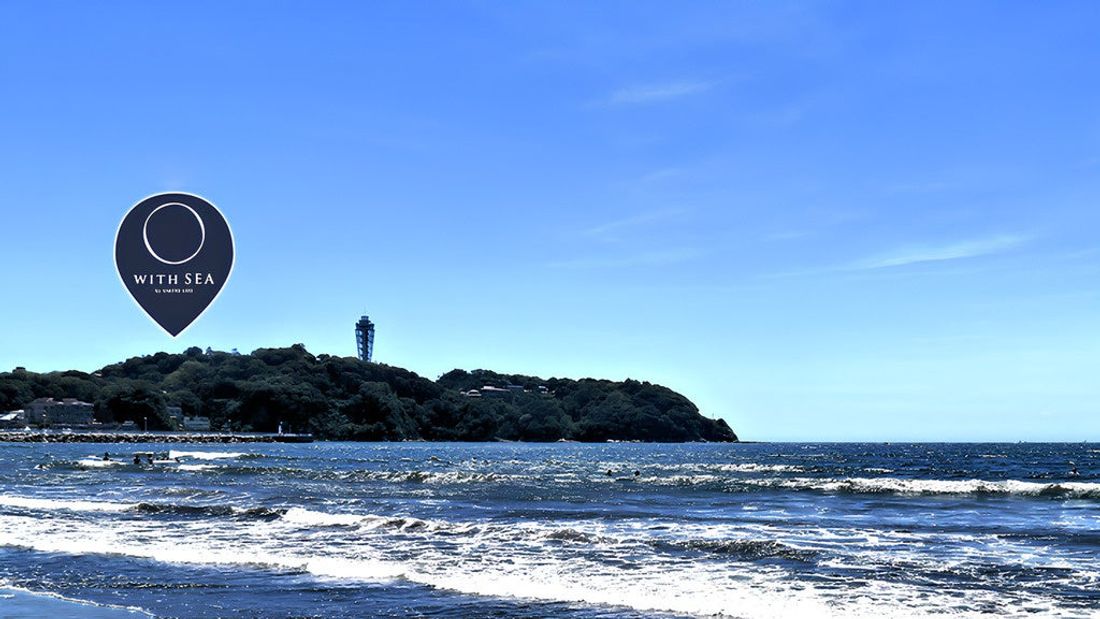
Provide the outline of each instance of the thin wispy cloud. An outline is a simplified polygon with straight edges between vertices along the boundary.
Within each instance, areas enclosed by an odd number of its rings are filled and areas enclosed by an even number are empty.
[[[675,248],[665,250],[645,252],[635,254],[620,256],[579,258],[549,263],[549,267],[567,269],[606,269],[640,267],[658,267],[674,265],[694,260],[700,257],[703,252],[694,248]]]
[[[807,104],[792,103],[787,105],[761,111],[751,115],[750,118],[753,122],[766,127],[788,128],[800,123],[809,113],[810,108]]]
[[[813,236],[814,232],[803,229],[792,229],[779,231],[768,234],[764,237],[764,240],[769,241],[787,241],[796,240],[808,237]]]
[[[588,228],[581,231],[583,236],[609,241],[617,240],[620,235],[629,230],[674,219],[686,213],[686,209],[680,208],[670,208],[650,211],[636,214],[611,221]]]
[[[694,80],[680,80],[668,82],[633,86],[620,89],[612,93],[606,102],[612,105],[631,105],[652,103],[670,100],[703,93],[709,91],[715,86],[715,82]]]
[[[766,273],[758,276],[765,279],[778,279],[848,273],[883,271],[913,265],[938,263],[982,257],[1005,253],[1024,245],[1031,240],[1033,236],[1010,234],[1000,235],[943,244],[911,245],[843,264],[826,265],[812,268]]]
[[[924,181],[896,183],[886,186],[886,192],[896,194],[916,194],[942,192],[953,188],[955,185],[946,181],[934,180]]]
[[[642,176],[638,180],[639,183],[650,183],[662,181],[684,175],[684,170],[680,168],[670,167],[666,167],[655,170]]]
[[[1010,235],[1006,234],[943,245],[904,248],[888,253],[870,257],[851,264],[844,270],[870,270],[891,268],[917,264],[973,258],[1007,252],[1027,242],[1030,238],[1022,235]]]

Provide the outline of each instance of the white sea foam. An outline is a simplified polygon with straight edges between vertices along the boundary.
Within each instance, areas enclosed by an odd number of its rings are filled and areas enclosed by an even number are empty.
[[[317,576],[345,580],[382,581],[402,577],[414,583],[476,595],[623,606],[648,611],[666,611],[703,615],[745,613],[755,617],[805,616],[820,617],[835,616],[827,601],[811,590],[797,595],[782,595],[763,577],[749,583],[728,583],[718,588],[714,572],[696,573],[687,565],[673,579],[657,571],[632,572],[627,579],[616,573],[591,574],[592,565],[581,562],[533,562],[515,556],[500,569],[482,561],[458,566],[451,559],[434,565],[431,561],[403,562],[367,557],[302,556],[289,549],[280,551],[242,547],[211,547],[196,540],[189,544],[141,543],[107,531],[77,535],[58,531],[45,537],[15,533],[0,523],[0,544],[21,546],[47,552],[118,554],[183,564],[243,565],[305,570]]]
[[[370,581],[393,580],[406,576],[406,566],[400,563],[369,559],[315,558],[303,562],[302,567],[314,575],[338,579],[349,579]]]
[[[365,521],[367,517],[351,514],[337,514],[314,511],[295,507],[286,511],[282,518],[286,522],[300,525],[313,526],[353,526],[361,524]]]
[[[491,472],[453,471],[424,471],[420,470],[406,471],[372,471],[365,473],[353,472],[349,475],[380,481],[404,482],[434,484],[453,484],[495,482],[517,479],[513,476]]]
[[[620,468],[625,471],[642,470],[643,472],[664,471],[674,475],[713,474],[717,472],[744,472],[748,473],[769,472],[800,472],[806,470],[802,466],[790,464],[777,464],[750,462],[743,462],[739,463],[703,463],[699,464],[691,463],[635,465],[628,463],[623,463]]]
[[[46,511],[61,510],[83,512],[123,512],[134,508],[137,504],[92,501],[21,497],[0,495],[0,506]]]
[[[0,515],[0,545],[74,554],[115,554],[174,563],[213,565],[247,565],[265,568],[303,570],[320,577],[344,580],[383,581],[401,578],[419,584],[475,595],[620,606],[650,612],[766,618],[781,617],[911,617],[928,615],[979,616],[981,608],[998,607],[1002,616],[1024,615],[1019,594],[975,591],[963,597],[933,588],[875,581],[850,587],[822,586],[796,578],[780,567],[738,562],[705,561],[655,553],[640,563],[632,559],[638,548],[628,545],[615,554],[621,542],[602,545],[592,550],[583,545],[568,552],[553,549],[544,535],[529,536],[541,527],[570,527],[585,535],[607,535],[612,524],[589,521],[502,524],[472,537],[452,538],[445,547],[428,543],[425,536],[394,535],[390,527],[331,529],[322,540],[312,531],[287,528],[296,521],[319,522],[382,522],[427,522],[421,520],[375,515],[356,516],[291,509],[278,520],[226,520],[214,529],[203,521],[183,521],[151,531],[149,523],[106,520],[83,521],[58,516],[45,518]],[[1056,615],[1050,601],[1033,596],[1026,600],[1031,611]],[[701,534],[705,528],[686,526],[659,535]],[[622,531],[623,539],[646,533],[640,522]],[[603,560],[610,555],[631,566]],[[432,523],[457,528],[465,523]],[[859,538],[859,531],[838,539]],[[716,536],[725,529],[712,528]]]
[[[999,494],[1029,496],[1062,495],[1073,497],[1100,497],[1100,483],[1078,482],[1045,483],[1014,480],[992,481],[975,479],[963,480],[911,479],[884,477],[880,478],[856,478],[834,479],[795,478],[781,481],[778,485],[796,489],[813,489],[827,491],[841,491],[875,493],[914,494]]]
[[[247,515],[257,513],[262,515],[273,514],[277,516],[280,512],[257,508],[230,506],[200,505],[146,502],[113,502],[10,496],[0,495],[0,507],[11,507],[52,513],[57,511],[74,512],[88,512],[121,513],[128,512],[162,514],[193,514],[206,512],[215,515],[224,514]]]
[[[182,471],[190,471],[192,472],[210,470],[220,468],[216,465],[212,464],[179,464],[176,468]]]
[[[241,452],[210,452],[188,451],[176,451],[174,450],[169,452],[169,458],[174,460],[176,458],[187,458],[201,460],[232,459],[240,458],[249,454]]]
[[[412,517],[386,516],[371,514],[353,514],[321,512],[294,507],[286,511],[280,519],[281,522],[302,527],[338,527],[357,526],[364,530],[383,529],[407,532],[431,532],[445,530],[458,533],[471,531],[471,527],[438,521],[430,521]]]
[[[796,465],[776,464],[744,463],[738,464],[727,464],[717,465],[712,468],[722,471],[739,472],[802,472],[804,468]]]
[[[100,457],[86,457],[76,462],[80,466],[90,468],[105,468],[123,465],[127,463],[116,460],[104,460]]]
[[[718,484],[723,482],[730,481],[727,477],[718,475],[707,474],[701,475],[674,475],[656,478],[652,480],[655,484],[664,485],[691,486],[705,484]]]
[[[943,494],[948,495],[979,494],[1100,499],[1100,482],[1039,482],[1016,480],[1001,480],[997,481],[974,479],[951,480],[933,479],[914,479],[890,477],[821,478],[805,477],[761,477],[733,478],[707,473],[702,474],[682,474],[640,478],[638,482],[675,486],[706,486],[734,491],[756,488],[785,488],[793,490],[813,490],[827,492],[842,492],[878,494],[918,495]]]

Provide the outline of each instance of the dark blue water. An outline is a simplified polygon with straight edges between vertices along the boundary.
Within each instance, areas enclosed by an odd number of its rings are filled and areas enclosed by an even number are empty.
[[[162,445],[0,445],[0,585],[146,611],[157,617],[559,617],[724,616],[742,617],[899,616],[1097,616],[1100,612],[1100,447],[1087,444],[736,444],[732,445],[320,443],[309,445],[174,446]],[[170,451],[175,460],[140,466],[129,463],[133,451]],[[120,463],[95,460],[107,451]]]

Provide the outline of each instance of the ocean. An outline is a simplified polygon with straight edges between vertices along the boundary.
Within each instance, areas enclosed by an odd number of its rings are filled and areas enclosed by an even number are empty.
[[[348,618],[353,617],[785,617],[1100,616],[1100,446],[1083,444],[599,444],[316,443],[312,444],[178,445],[0,444],[0,617]],[[134,451],[171,452],[169,461],[134,466]]]

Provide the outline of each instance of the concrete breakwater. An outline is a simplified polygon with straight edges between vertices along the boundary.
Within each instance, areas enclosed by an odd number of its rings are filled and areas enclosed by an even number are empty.
[[[35,443],[225,443],[306,443],[314,441],[312,435],[308,434],[238,433],[195,433],[173,432],[78,432],[21,430],[19,431],[0,431],[0,442]]]

